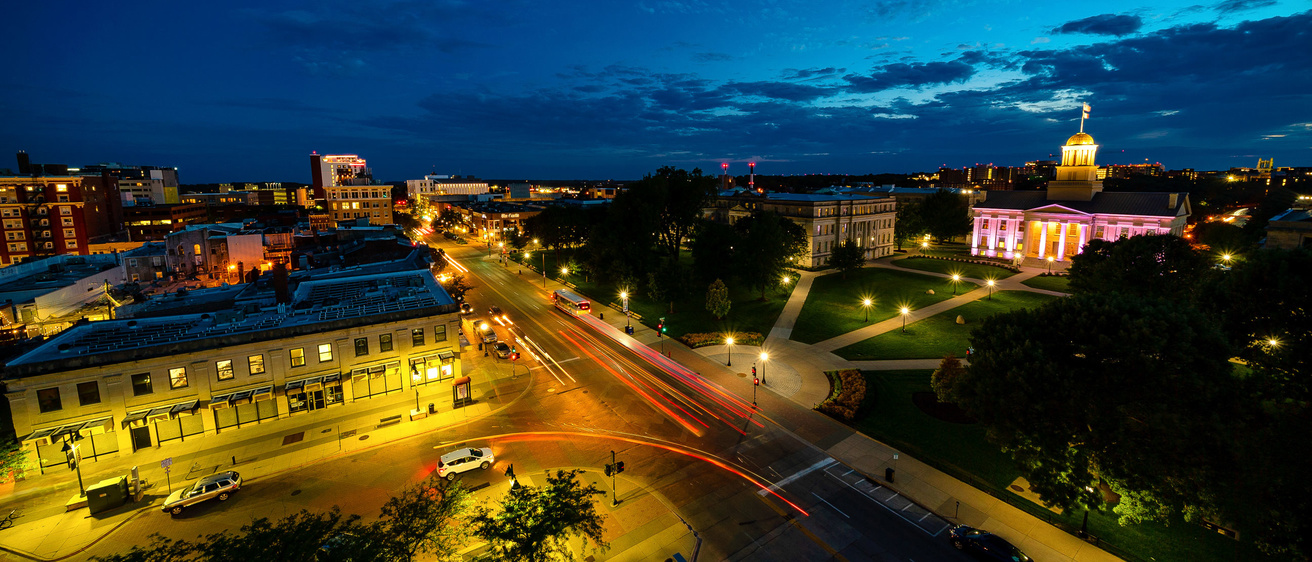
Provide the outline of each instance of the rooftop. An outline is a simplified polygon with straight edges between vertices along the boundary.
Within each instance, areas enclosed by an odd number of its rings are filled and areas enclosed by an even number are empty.
[[[781,202],[804,202],[819,203],[845,201],[868,201],[883,198],[877,195],[855,194],[804,194],[782,193],[766,193],[767,200]]]
[[[1113,214],[1164,217],[1162,216],[1177,216],[1183,206],[1187,211],[1188,200],[1187,193],[1149,192],[1095,192],[1091,201],[1065,200],[1049,200],[1047,191],[988,191],[985,200],[974,205],[978,209],[1027,210],[1054,205],[1089,214]]]

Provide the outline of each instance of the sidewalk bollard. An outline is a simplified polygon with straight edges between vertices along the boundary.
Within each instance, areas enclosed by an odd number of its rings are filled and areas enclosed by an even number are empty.
[[[885,470],[885,480],[890,483],[894,482],[894,476],[895,470],[891,467],[887,467]]]
[[[600,312],[599,314],[599,318],[600,320],[604,320],[604,312]]]
[[[232,455],[232,465],[234,465],[234,467],[237,463],[234,455],[233,457]]]

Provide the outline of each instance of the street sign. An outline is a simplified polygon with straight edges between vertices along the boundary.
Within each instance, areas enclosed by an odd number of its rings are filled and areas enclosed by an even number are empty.
[[[173,463],[173,459],[170,457],[161,461],[161,467],[167,472],[169,471],[171,466]]]

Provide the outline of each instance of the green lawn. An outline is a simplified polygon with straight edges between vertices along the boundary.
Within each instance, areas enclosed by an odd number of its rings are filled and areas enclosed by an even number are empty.
[[[956,243],[934,244],[932,242],[928,248],[920,247],[918,244],[906,246],[910,254],[914,255],[919,254],[930,255],[940,257],[970,257],[970,247],[966,244]]]
[[[1020,474],[1009,457],[986,440],[983,430],[975,425],[946,422],[924,413],[912,401],[913,393],[930,391],[930,370],[909,371],[863,371],[867,381],[867,397],[854,426],[858,430],[942,471],[982,489],[1039,518],[1070,530],[1078,530],[1082,522],[1083,511],[1073,510],[1060,515],[1007,491],[1007,487]],[[1121,527],[1114,512],[1091,512],[1088,519],[1088,531],[1100,539],[1111,552],[1131,561],[1190,560],[1194,562],[1219,562],[1233,560],[1267,560],[1247,541],[1239,543],[1178,518],[1169,525],[1149,523]]]
[[[641,316],[641,323],[654,329],[660,317],[666,317],[666,336],[679,337],[686,333],[719,332],[757,332],[766,337],[787,302],[795,283],[789,284],[785,290],[777,289],[766,291],[767,301],[760,301],[760,293],[732,279],[725,279],[732,305],[729,314],[724,320],[717,320],[705,310],[705,286],[695,286],[688,298],[674,302],[674,313],[668,313],[668,303],[653,302],[645,296],[645,287],[630,287],[630,309]],[[619,315],[620,311],[604,306],[610,303],[620,304],[620,288],[608,283],[602,284],[592,277],[586,278],[572,271],[565,279],[577,286],[576,291],[594,301],[597,311]],[[551,279],[559,280],[561,264],[569,264],[573,250],[561,250],[558,264],[554,251],[545,251],[545,263]],[[527,262],[535,269],[540,269],[544,255],[534,252]],[[685,266],[691,267],[691,257],[686,252],[680,257]]]
[[[1022,281],[1023,284],[1032,288],[1070,293],[1069,282],[1069,278],[1062,276],[1038,276]]]
[[[838,273],[821,276],[815,279],[795,325],[791,339],[805,343],[815,343],[898,315],[898,308],[903,306],[919,309],[952,297],[952,284],[950,280],[910,272],[878,268],[864,268],[848,274],[846,279]],[[865,311],[862,305],[863,298],[870,298],[873,303],[869,310],[869,322],[865,321]],[[925,294],[930,289],[936,291],[934,295]],[[963,285],[963,290],[971,285]]]
[[[893,265],[907,268],[944,274],[959,274],[963,277],[977,279],[1000,279],[1015,275],[1013,271],[998,267],[987,265],[923,258],[913,256],[893,261]]]
[[[907,325],[905,334],[900,330],[891,331],[837,350],[836,354],[850,360],[871,360],[940,358],[949,352],[964,358],[968,344],[969,333],[987,317],[1015,309],[1039,306],[1058,297],[1023,291],[1001,291],[993,294],[991,299],[981,299]],[[966,324],[960,325],[955,322],[958,315],[964,317]]]

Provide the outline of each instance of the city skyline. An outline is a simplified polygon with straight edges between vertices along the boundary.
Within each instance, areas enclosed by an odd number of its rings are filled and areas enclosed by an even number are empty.
[[[1078,130],[1081,102],[1094,107],[1086,129],[1101,144],[1104,164],[1162,163],[1168,168],[1224,169],[1274,157],[1277,165],[1309,165],[1312,123],[1301,117],[1309,100],[1312,13],[1289,1],[1228,0],[1203,6],[1178,1],[1149,8],[1119,1],[1085,9],[1059,4],[1025,7],[965,2],[808,4],[785,2],[720,5],[672,2],[559,6],[374,3],[239,4],[219,14],[191,6],[88,6],[68,14],[37,3],[15,7],[17,21],[28,22],[0,41],[15,55],[0,100],[12,110],[0,136],[4,150],[29,152],[35,161],[78,165],[106,161],[179,167],[183,183],[239,181],[310,181],[304,158],[311,152],[361,154],[380,179],[391,182],[435,172],[543,179],[635,179],[666,164],[718,173],[720,161],[741,175],[752,160],[761,174],[914,172],[984,163],[1015,166],[1059,153],[1056,141]],[[77,32],[49,42],[55,23]]]

